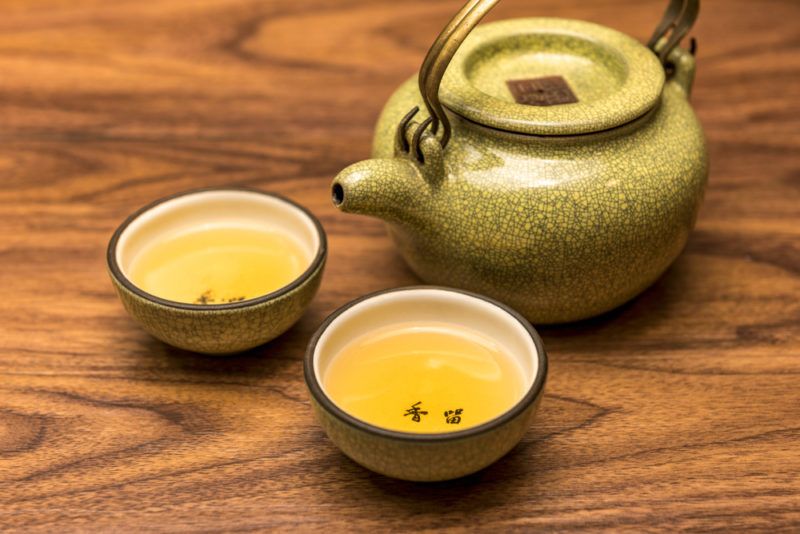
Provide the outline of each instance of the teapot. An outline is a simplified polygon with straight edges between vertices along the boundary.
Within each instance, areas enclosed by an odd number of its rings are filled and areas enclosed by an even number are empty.
[[[672,0],[647,46],[611,28],[583,21],[553,18],[522,18],[477,25],[498,0],[469,0],[434,41],[416,77],[408,80],[390,97],[378,120],[371,158],[344,169],[332,182],[332,202],[343,212],[382,218],[408,266],[424,281],[486,294],[517,309],[533,323],[567,323],[604,313],[632,299],[659,278],[683,250],[701,204],[709,172],[703,131],[688,101],[695,73],[694,40],[688,50],[679,46],[699,13],[699,0]]]

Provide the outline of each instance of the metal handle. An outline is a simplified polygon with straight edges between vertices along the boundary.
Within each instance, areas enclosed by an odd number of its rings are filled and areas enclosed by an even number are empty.
[[[424,103],[430,115],[428,119],[418,126],[410,145],[406,139],[404,131],[419,108],[412,109],[400,123],[397,134],[398,144],[404,151],[412,151],[419,161],[424,161],[419,145],[422,134],[430,125],[432,133],[437,135],[440,123],[443,131],[440,140],[442,150],[446,147],[452,135],[452,128],[439,97],[439,89],[446,70],[457,51],[466,38],[485,16],[500,0],[468,0],[438,36],[426,55],[419,72],[419,89]],[[690,30],[699,13],[699,0],[671,0],[665,14],[647,45],[656,52],[663,65],[667,65],[666,59],[670,53]],[[671,34],[663,46],[657,46],[671,29]]]
[[[491,9],[497,4],[500,0],[468,0],[467,2],[442,31],[434,42],[424,60],[419,75],[419,88],[424,102],[432,118],[431,126],[432,132],[436,135],[440,122],[443,128],[441,141],[442,149],[446,147],[451,136],[451,126],[439,98],[439,90],[443,76],[453,57],[465,39]]]
[[[667,58],[673,50],[688,33],[698,17],[700,6],[699,0],[671,0],[663,17],[649,41],[647,46],[657,54],[663,65],[667,66]],[[692,54],[696,47],[696,43],[693,39],[692,48]],[[666,41],[661,44],[665,37]],[[670,33],[668,38],[665,36]]]

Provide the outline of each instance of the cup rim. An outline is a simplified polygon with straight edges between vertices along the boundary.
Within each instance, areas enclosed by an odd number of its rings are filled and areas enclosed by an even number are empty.
[[[334,311],[325,319],[310,340],[304,358],[304,377],[310,392],[316,401],[343,423],[377,436],[408,442],[440,442],[468,438],[496,429],[519,415],[541,396],[546,380],[548,359],[541,338],[530,322],[510,306],[484,295],[460,289],[437,285],[415,285],[381,290],[364,295],[345,304]],[[335,319],[352,307],[372,298],[391,293],[416,290],[437,290],[451,292],[482,300],[498,308],[518,321],[530,336],[537,351],[538,367],[532,384],[519,401],[509,409],[490,420],[470,428],[450,432],[434,433],[415,433],[386,429],[354,417],[336,405],[323,390],[314,372],[314,353],[321,337]]]
[[[223,187],[213,187],[199,188],[176,193],[157,199],[136,210],[117,227],[108,244],[106,256],[108,268],[114,279],[129,291],[146,300],[166,307],[189,311],[209,312],[240,309],[258,305],[287,294],[307,281],[323,264],[327,255],[327,239],[326,234],[319,220],[305,207],[279,194],[245,186],[227,186]],[[162,298],[145,291],[134,284],[123,273],[117,261],[116,254],[118,242],[122,234],[131,223],[145,213],[166,202],[182,197],[205,192],[227,192],[225,191],[251,193],[270,197],[299,209],[312,223],[318,235],[319,243],[316,253],[308,268],[288,284],[266,294],[239,302],[219,304],[196,304],[180,302]]]

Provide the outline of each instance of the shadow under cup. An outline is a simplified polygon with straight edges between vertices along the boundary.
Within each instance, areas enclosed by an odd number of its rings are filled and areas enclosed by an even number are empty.
[[[383,291],[353,301],[333,313],[322,325],[310,342],[305,359],[305,376],[316,415],[331,440],[350,458],[373,471],[396,478],[417,481],[438,481],[462,477],[490,465],[511,450],[520,440],[526,431],[542,397],[547,373],[547,358],[540,338],[528,321],[510,307],[483,296],[455,289],[432,286],[421,286]],[[517,362],[525,384],[522,396],[512,408],[485,423],[459,431],[431,434],[412,433],[385,429],[354,417],[342,409],[328,396],[323,385],[326,371],[334,357],[352,340],[380,328],[410,321],[430,321],[450,323],[478,331],[497,342]]]

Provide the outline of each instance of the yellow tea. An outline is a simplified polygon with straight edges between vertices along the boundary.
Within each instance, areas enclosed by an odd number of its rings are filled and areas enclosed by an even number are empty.
[[[299,276],[308,264],[301,248],[289,237],[280,233],[243,227],[225,226],[196,230],[157,242],[142,250],[133,260],[130,267],[130,280],[144,291],[162,298],[178,302],[200,304],[222,304],[240,301],[264,295],[288,284]]]
[[[436,433],[456,431],[483,423],[504,413],[522,398],[524,386],[521,367],[497,342],[477,331],[457,325],[435,322],[414,322],[388,326],[354,339],[332,358],[323,379],[324,388],[331,399],[344,411],[366,422],[388,429],[421,433]]]

